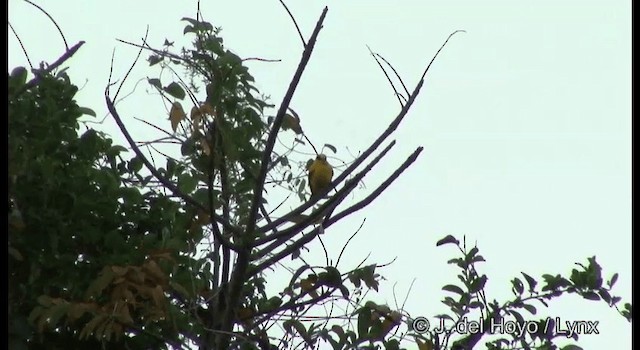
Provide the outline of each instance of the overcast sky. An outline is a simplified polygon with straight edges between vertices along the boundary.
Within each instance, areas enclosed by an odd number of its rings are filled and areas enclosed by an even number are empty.
[[[334,258],[364,217],[367,222],[349,246],[343,268],[352,267],[370,253],[369,263],[397,260],[380,272],[388,279],[371,298],[394,306],[393,288],[401,302],[415,278],[405,309],[413,316],[431,316],[444,312],[442,285],[457,282],[457,271],[445,262],[456,254],[452,246],[435,248],[435,242],[448,233],[476,244],[487,261],[479,267],[488,275],[487,298],[502,301],[510,297],[510,279],[524,271],[537,278],[544,273],[568,275],[575,264],[595,255],[607,279],[615,272],[621,273],[615,292],[630,302],[631,292],[631,1],[373,1],[287,1],[307,39],[325,5],[330,8],[314,52],[291,105],[301,116],[303,129],[316,145],[327,143],[337,146],[338,154],[328,153],[330,162],[348,161],[378,136],[400,109],[383,74],[368,53],[366,44],[392,62],[410,89],[447,36],[459,28],[467,31],[453,37],[431,68],[417,102],[392,138],[399,143],[365,181],[366,188],[357,189],[357,198],[369,193],[417,147],[424,147],[421,157],[376,202],[350,219],[328,229],[323,238]],[[39,2],[58,22],[71,45],[82,39],[87,43],[69,62],[72,81],[81,88],[77,102],[98,112],[100,120],[106,113],[103,93],[115,47],[114,77],[121,79],[137,52],[114,39],[138,42],[149,25],[149,42],[158,46],[167,38],[183,44],[181,17],[195,17],[195,1],[70,1]],[[248,62],[259,88],[279,105],[303,50],[290,19],[277,0],[269,1],[208,1],[201,6],[205,19],[222,28],[226,46],[242,57],[281,59],[280,63]],[[554,302],[535,317],[558,316],[564,321],[583,320],[599,321],[599,334],[580,337],[584,349],[631,348],[631,325],[606,305],[571,296]],[[52,62],[64,52],[64,45],[53,24],[41,13],[23,1],[9,0],[9,20],[21,38],[34,65],[43,60]],[[118,107],[138,139],[149,139],[150,129],[132,118],[136,116],[168,125],[164,108],[143,81]],[[9,69],[27,63],[14,35],[9,33]],[[131,91],[138,79],[158,73],[140,62],[123,90]],[[98,127],[109,132],[120,144],[126,143],[109,118]],[[311,255],[322,248],[313,243]]]

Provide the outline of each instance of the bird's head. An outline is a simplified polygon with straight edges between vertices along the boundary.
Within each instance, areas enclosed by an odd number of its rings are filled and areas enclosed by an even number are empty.
[[[322,154],[318,154],[316,159],[323,161],[326,161],[326,155]]]

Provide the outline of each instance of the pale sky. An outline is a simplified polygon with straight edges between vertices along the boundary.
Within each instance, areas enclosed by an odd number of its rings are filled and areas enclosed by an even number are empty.
[[[307,39],[325,5],[330,8],[310,62],[291,104],[301,117],[304,130],[316,145],[327,143],[338,146],[338,154],[328,154],[334,165],[365,149],[398,113],[399,106],[382,72],[368,53],[366,44],[392,62],[411,90],[432,56],[450,33],[461,28],[467,32],[454,36],[433,65],[415,105],[392,137],[399,143],[365,181],[350,203],[370,192],[418,146],[426,148],[418,160],[373,205],[327,230],[323,238],[333,258],[365,217],[365,226],[350,244],[341,268],[353,267],[370,253],[369,263],[397,261],[380,271],[388,280],[369,298],[394,305],[393,288],[401,303],[415,278],[405,309],[410,315],[431,317],[444,311],[442,285],[457,282],[457,271],[445,263],[457,253],[452,246],[435,247],[436,241],[449,233],[477,244],[487,261],[478,267],[488,275],[487,298],[503,301],[511,296],[509,280],[523,271],[537,278],[546,273],[569,275],[575,263],[594,255],[603,267],[604,278],[621,273],[614,292],[630,303],[631,291],[631,1],[390,1],[287,1]],[[114,39],[138,42],[149,25],[149,43],[159,45],[167,38],[183,45],[181,17],[195,17],[196,1],[70,1],[40,3],[60,25],[70,45],[83,40],[87,42],[69,62],[72,81],[82,89],[77,96],[79,105],[93,108],[101,119],[106,113],[103,94],[113,50],[116,49],[114,77],[121,79],[138,51]],[[303,48],[292,23],[278,1],[203,1],[202,9],[205,19],[222,28],[225,45],[240,56],[282,59],[281,63],[248,62],[259,88],[279,105],[297,65]],[[599,321],[599,335],[583,335],[578,343],[586,349],[631,349],[631,325],[602,302],[592,302],[573,296],[552,302],[549,309],[538,308],[537,318],[557,315],[563,321],[586,320]],[[56,60],[65,47],[54,26],[42,13],[23,1],[9,0],[9,20],[21,38],[33,63]],[[164,108],[143,81],[132,95],[117,106],[137,139],[148,140],[154,132],[132,117],[138,116],[169,127]],[[9,31],[9,69],[27,63],[14,35]],[[147,67],[145,53],[122,92],[130,92],[138,79],[158,73]],[[109,117],[102,126],[119,144],[126,144]],[[323,250],[314,242],[309,257]]]

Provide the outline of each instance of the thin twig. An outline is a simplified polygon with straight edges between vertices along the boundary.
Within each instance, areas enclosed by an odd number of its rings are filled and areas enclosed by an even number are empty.
[[[388,74],[382,65],[378,60],[378,59],[375,54],[367,44],[367,47],[369,50],[371,54],[376,61],[380,68],[383,72],[389,83],[394,91],[395,95],[398,100],[400,104],[401,108],[405,106],[404,105],[400,97],[401,96],[398,92],[396,88]]]
[[[296,235],[320,217],[332,212],[346,197],[355,187],[355,186],[387,153],[395,144],[394,140],[375,158],[369,163],[367,167],[357,174],[351,179],[333,196],[319,208],[297,224],[287,229],[270,236],[256,240],[256,246],[275,239],[275,241],[266,248],[255,254],[256,256],[261,257],[272,251],[284,242]],[[279,252],[275,254],[267,260],[262,262],[255,270],[263,269],[285,257],[311,240],[325,229],[327,226],[322,224],[312,231],[313,234],[304,235],[299,239]],[[321,228],[321,231],[315,229]]]
[[[407,88],[402,79],[394,67],[381,55],[377,53],[375,55],[384,61],[392,70],[401,84],[404,89],[407,96],[409,95],[409,92]]]
[[[293,15],[290,11],[287,6],[284,2],[283,0],[279,0],[280,2],[287,12],[296,28],[298,34],[302,42],[304,48],[307,44],[306,43],[299,27]]]
[[[419,93],[424,81],[420,80],[408,100],[394,120],[390,123],[386,130],[349,166],[328,186],[328,190],[334,188],[356,169],[361,163],[369,157],[390,134],[395,130],[406,115]],[[278,226],[285,222],[290,221],[291,218],[297,216],[316,203],[321,196],[319,196],[303,204],[286,215],[274,221],[272,225],[266,225],[260,228],[261,233],[272,229],[272,226]]]
[[[10,28],[18,41],[21,48],[26,58],[31,69],[32,71],[34,68],[28,54],[26,49],[19,36],[9,21],[8,23]]]
[[[49,65],[46,69],[40,70],[33,70],[35,77],[25,84],[15,95],[17,96],[30,89],[37,85],[43,76],[49,73],[55,69],[75,54],[78,49],[86,42],[80,41],[68,50],[53,63]]]
[[[156,129],[157,130],[162,132],[167,135],[169,139],[174,139],[179,141],[183,141],[171,133],[155,125],[140,118],[136,117],[133,118],[148,125]]]
[[[115,108],[110,98],[107,87],[105,90],[105,96],[107,107],[125,137],[136,154],[149,170],[164,186],[186,202],[206,212],[208,211],[203,205],[192,197],[184,193],[175,185],[163,176],[148,160],[137,145],[126,128]],[[232,232],[238,232],[236,228],[215,214],[214,218]],[[230,249],[234,250],[238,248],[232,243],[226,240],[222,240],[222,237],[216,237],[224,242],[223,243]]]
[[[346,250],[347,247],[351,241],[359,232],[362,228],[366,220],[366,217],[361,223],[357,230],[351,235],[345,244],[342,248],[337,260],[336,264],[336,268],[338,266],[340,261],[343,254]]]
[[[248,57],[250,58],[246,58],[242,59],[243,63],[245,61],[253,61],[270,62],[280,62],[283,60],[279,59],[267,59],[255,57]]]
[[[133,62],[124,76],[122,80],[122,82],[116,91],[116,92],[113,99],[116,100],[124,83],[133,69],[135,65],[138,61],[142,52],[142,48],[141,47]],[[149,26],[147,25],[145,33],[145,35],[142,40],[145,42],[149,32]]]
[[[452,36],[459,32],[463,32],[466,33],[466,31],[464,30],[456,30],[448,36],[444,43],[441,46],[431,60],[424,72],[421,78],[421,82],[425,77],[429,69],[442,49],[445,47],[449,40]]]
[[[341,212],[330,218],[325,219],[324,227],[328,227],[343,218],[363,208],[372,202],[376,198],[396,179],[414,162],[422,151],[424,147],[418,147],[407,159],[404,163],[395,170],[392,174],[369,195],[359,202]]]
[[[46,15],[52,22],[56,27],[62,38],[65,46],[65,50],[69,51],[69,47],[68,45],[65,37],[61,29],[51,15],[41,7],[34,3],[28,0],[23,0],[26,2],[30,4],[38,9]]]
[[[395,146],[395,141],[393,141],[375,158],[368,164],[368,166],[347,182],[352,184],[350,185],[346,184],[332,197],[319,208],[313,212],[306,218],[295,225],[291,227],[281,231],[277,234],[255,240],[256,246],[272,240],[284,237],[289,238],[301,231],[300,230],[316,220],[317,218],[326,213],[329,206],[336,207],[339,203],[341,197],[345,197],[355,186],[387,153],[391,148]],[[290,214],[285,215],[290,217]]]

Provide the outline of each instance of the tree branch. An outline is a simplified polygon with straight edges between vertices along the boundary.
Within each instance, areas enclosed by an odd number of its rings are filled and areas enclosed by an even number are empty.
[[[251,245],[249,240],[255,236],[256,219],[262,198],[267,171],[273,149],[287,109],[311,55],[315,43],[328,9],[325,7],[317,23],[309,42],[305,47],[301,60],[275,118],[264,149],[261,162],[261,167],[255,187],[245,233],[245,237],[239,237],[240,248],[237,252],[236,262],[229,283],[226,308],[222,317],[221,334],[216,341],[217,349],[227,349],[231,338],[228,333],[233,329],[235,311],[242,295],[242,290],[249,265],[250,259]]]
[[[313,222],[324,213],[326,212],[326,209],[340,198],[345,197],[349,190],[348,191],[346,186],[341,189],[325,203],[325,204],[295,225],[285,230],[279,232],[275,234],[260,238],[255,240],[255,245],[256,247],[267,242],[275,239],[284,238],[289,239]],[[354,188],[357,183],[382,159],[395,144],[393,140],[372,162],[367,165],[368,166],[350,180],[354,184],[350,187]]]
[[[69,49],[53,63],[49,65],[46,69],[40,70],[34,70],[31,72],[35,74],[35,77],[28,82],[19,90],[15,94],[15,96],[19,96],[21,94],[37,85],[43,76],[49,73],[58,67],[75,54],[81,46],[86,42],[80,41]]]
[[[290,17],[292,21],[296,28],[298,34],[302,42],[304,48],[307,44],[306,43],[299,27],[293,15],[290,11],[287,6],[284,2],[283,0],[279,0],[282,5],[283,6]]]
[[[380,62],[375,54],[368,45],[367,47],[370,53],[373,57],[385,76],[393,90],[397,99],[402,109],[403,105],[403,102],[401,98],[402,95],[398,93],[398,92],[388,74]],[[408,91],[407,90],[407,95],[409,95]],[[406,91],[406,86],[405,89]]]
[[[339,213],[334,216],[326,218],[323,226],[328,227],[345,217],[363,208],[369,204],[375,199],[394,181],[414,162],[422,151],[424,147],[418,147],[405,161],[401,166],[396,169],[392,174],[370,194],[365,198],[359,202]]]
[[[264,256],[283,243],[290,238],[302,231],[320,217],[333,211],[346,197],[355,187],[358,182],[380,161],[395,144],[394,140],[375,158],[360,172],[351,179],[346,182],[345,186],[341,189],[318,209],[300,222],[289,229],[278,232],[277,236],[280,237],[277,241],[262,249],[259,253],[254,255],[258,258]],[[293,252],[312,240],[328,226],[321,224],[318,227],[291,244],[261,263],[252,270],[250,274],[252,276],[257,273],[289,255]],[[403,170],[411,164],[417,157],[417,153],[414,157],[410,157],[405,163],[409,162]],[[401,168],[406,165],[404,163]]]
[[[290,102],[312,53],[318,35],[329,8],[325,7],[307,44],[304,51],[300,62],[274,120],[272,128],[267,139],[261,163],[261,168],[258,176],[249,217],[247,231],[247,235],[252,235],[256,224],[256,218],[259,204],[261,200],[268,167],[272,151],[276,142],[278,133],[282,125],[284,117]]]
[[[187,203],[192,205],[200,209],[205,212],[207,212],[207,208],[192,197],[184,193],[174,184],[163,176],[148,160],[137,145],[128,131],[111,100],[109,96],[108,87],[105,90],[105,96],[107,107],[121,131],[129,143],[136,155],[145,165],[148,169],[165,187],[173,192],[177,196],[183,199]],[[214,214],[214,218],[224,226],[233,232],[238,232],[236,228],[218,216]],[[233,250],[237,250],[236,245],[226,240],[220,235],[218,238],[224,246]]]

